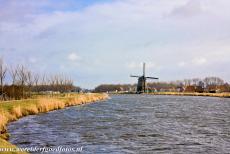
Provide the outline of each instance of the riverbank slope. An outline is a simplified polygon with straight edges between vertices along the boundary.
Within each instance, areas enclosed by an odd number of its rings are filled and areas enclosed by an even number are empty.
[[[20,100],[10,101],[0,102],[0,148],[15,148],[17,147],[11,144],[12,143],[7,142],[9,135],[6,128],[7,124],[20,118],[28,115],[32,115],[36,114],[64,108],[70,106],[78,105],[88,103],[106,99],[108,98],[108,95],[104,94],[94,94],[91,93],[87,94],[73,94],[65,95],[61,97],[55,96],[57,97],[49,97],[43,96],[36,99]],[[7,153],[14,153],[12,152],[4,152]],[[0,153],[2,153],[1,150]]]

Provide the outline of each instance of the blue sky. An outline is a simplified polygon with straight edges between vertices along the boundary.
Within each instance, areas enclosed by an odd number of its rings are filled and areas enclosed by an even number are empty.
[[[137,79],[129,78],[129,74],[141,74],[141,63],[146,61],[147,69],[147,74],[159,77],[161,82],[194,77],[218,76],[230,82],[230,73],[228,69],[230,53],[230,2],[226,0],[160,0],[64,0],[0,0],[0,56],[3,56],[8,65],[24,64],[35,72],[58,73],[62,72],[72,76],[76,85],[86,88],[91,88],[103,83],[134,83]]]

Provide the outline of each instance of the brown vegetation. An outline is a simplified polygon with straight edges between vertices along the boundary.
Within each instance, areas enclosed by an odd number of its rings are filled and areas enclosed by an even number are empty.
[[[63,97],[53,97],[51,98],[47,97],[43,97],[36,99],[19,100],[11,101],[7,101],[0,103],[0,148],[3,147],[15,147],[9,143],[7,143],[3,140],[8,138],[8,135],[6,131],[6,126],[8,122],[14,121],[21,117],[28,115],[34,114],[51,111],[52,110],[61,109],[65,107],[76,105],[84,104],[90,102],[92,102],[105,99],[108,97],[106,94],[94,94],[88,93],[90,94],[67,94]]]

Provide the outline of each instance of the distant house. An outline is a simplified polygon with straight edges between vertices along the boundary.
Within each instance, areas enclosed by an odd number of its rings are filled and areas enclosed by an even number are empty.
[[[206,88],[206,92],[213,93],[215,93],[219,91],[216,89],[218,89],[216,85],[208,85]]]
[[[211,85],[207,86],[206,91],[211,93],[215,93],[228,92],[230,91],[229,86],[228,84],[223,84],[225,85]]]
[[[204,92],[204,88],[201,86],[189,85],[191,86],[186,86],[184,92],[196,92],[200,93]]]
[[[218,92],[230,92],[230,88],[228,84],[226,84],[218,86],[218,90],[217,88]]]
[[[186,89],[182,86],[179,86],[176,88],[177,92],[184,92],[185,90]]]
[[[186,86],[185,90],[183,91],[186,92],[196,92],[196,86]]]
[[[147,92],[157,92],[160,91],[156,89],[158,88],[147,88],[147,90],[146,88]]]
[[[196,92],[201,93],[205,92],[204,91],[204,88],[201,86],[196,86]]]

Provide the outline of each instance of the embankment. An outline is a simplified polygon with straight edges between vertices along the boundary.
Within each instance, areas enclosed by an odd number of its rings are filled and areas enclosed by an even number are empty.
[[[155,92],[153,93],[149,93],[147,94],[160,95],[169,95],[184,96],[200,96],[215,97],[219,97],[230,98],[230,93],[196,93],[190,92],[192,93],[186,92]]]
[[[78,105],[88,103],[106,99],[108,98],[108,95],[104,94],[69,94],[71,95],[66,95],[62,97],[46,97],[44,96],[36,99],[24,100],[12,101],[0,102],[0,149],[3,148],[13,148],[17,147],[11,144],[12,143],[7,142],[9,135],[6,128],[7,124],[20,118],[28,115],[32,115],[36,114],[64,108],[70,106]],[[15,153],[13,152],[4,152],[7,153]],[[2,153],[1,150],[0,153]],[[19,153],[21,152],[16,152]]]

